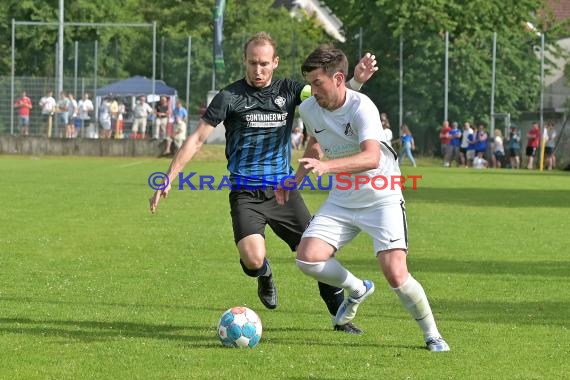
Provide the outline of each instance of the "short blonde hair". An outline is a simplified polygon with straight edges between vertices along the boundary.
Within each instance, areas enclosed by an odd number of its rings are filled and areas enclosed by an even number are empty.
[[[247,49],[250,44],[257,45],[261,45],[268,44],[272,46],[274,50],[273,58],[275,58],[277,53],[277,45],[274,39],[270,35],[269,33],[265,32],[258,32],[247,40],[247,41],[244,45],[243,53],[245,59],[247,55]]]

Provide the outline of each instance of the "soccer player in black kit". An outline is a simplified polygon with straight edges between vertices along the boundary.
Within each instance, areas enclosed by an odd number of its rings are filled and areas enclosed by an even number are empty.
[[[265,237],[265,228],[267,224],[294,252],[311,217],[298,191],[290,191],[289,203],[279,206],[276,201],[273,187],[267,183],[279,183],[280,178],[292,175],[290,138],[292,131],[295,109],[301,103],[301,92],[306,84],[288,79],[273,79],[273,71],[278,67],[279,59],[276,53],[276,44],[269,34],[260,31],[244,44],[244,62],[246,69],[246,76],[222,89],[214,98],[201,119],[196,130],[190,135],[174,157],[167,172],[169,181],[164,189],[156,191],[150,200],[150,210],[154,213],[161,197],[166,197],[170,190],[170,184],[205,142],[216,126],[223,122],[225,127],[227,166],[232,187],[229,197],[234,236],[240,257],[240,263],[245,274],[258,279],[258,296],[266,308],[273,309],[277,307],[277,291],[274,284],[271,268],[266,258]],[[366,54],[355,68],[355,77],[349,83],[350,87],[356,90],[373,75],[377,69],[374,55]],[[344,301],[344,290],[319,282],[319,291],[332,317]],[[355,334],[363,332],[351,323],[345,325],[333,325],[334,330]]]

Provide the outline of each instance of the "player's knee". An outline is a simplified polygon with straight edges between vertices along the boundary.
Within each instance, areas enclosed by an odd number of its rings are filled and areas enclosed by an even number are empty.
[[[407,280],[410,275],[406,268],[400,268],[397,270],[393,270],[385,271],[385,277],[387,281],[392,288],[397,288],[403,285]]]
[[[264,269],[264,265],[265,261],[264,259],[252,259],[246,258],[248,259],[240,258],[240,264],[244,273],[251,277],[258,277]]]
[[[304,262],[311,263],[323,262],[330,258],[334,254],[335,248],[329,244],[317,238],[303,238],[300,243],[297,249],[296,259]]]
[[[301,259],[296,259],[296,264],[297,266],[303,273],[312,277],[314,277],[322,270],[323,262],[310,262],[299,260]]]

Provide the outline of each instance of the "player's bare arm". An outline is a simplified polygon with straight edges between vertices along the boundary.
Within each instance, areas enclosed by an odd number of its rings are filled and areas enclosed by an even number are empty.
[[[150,210],[153,214],[155,212],[161,197],[165,199],[170,191],[172,182],[176,177],[179,172],[183,170],[186,165],[206,141],[208,137],[214,129],[214,127],[202,120],[201,120],[197,128],[185,141],[181,147],[176,153],[171,163],[167,172],[168,180],[168,185],[163,189],[157,190],[149,200],[150,206]]]

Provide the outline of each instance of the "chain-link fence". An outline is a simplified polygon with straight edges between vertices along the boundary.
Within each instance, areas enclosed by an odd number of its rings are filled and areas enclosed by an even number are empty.
[[[29,135],[47,136],[48,130],[47,120],[41,113],[40,101],[48,92],[52,92],[54,99],[58,101],[57,87],[55,78],[25,77],[18,77],[14,79],[15,87],[14,99],[18,99],[24,90],[32,103],[32,108],[29,119]],[[4,134],[21,134],[17,110],[10,102],[10,97],[0,98],[0,130]],[[92,96],[96,92],[96,87],[93,78],[82,78],[65,78],[63,84],[64,91],[68,92],[73,94],[77,100],[81,99],[83,94],[88,93]],[[54,117],[53,124],[52,137],[63,137],[63,130],[64,126],[59,125],[58,118]],[[0,77],[0,90],[7,94],[10,93],[11,77]],[[108,78],[98,78],[98,83],[100,87],[113,82],[115,80]]]
[[[412,129],[420,155],[437,155],[440,150],[437,131],[446,117],[450,121],[491,124],[491,98],[494,97],[494,114],[512,114],[511,122],[521,128],[524,147],[526,132],[532,122],[540,120],[541,108],[539,97],[526,104],[517,103],[505,89],[514,86],[524,87],[528,93],[537,93],[541,86],[538,65],[533,66],[534,73],[524,82],[520,81],[505,46],[508,36],[498,36],[497,56],[493,59],[493,33],[456,40],[448,43],[442,34],[424,36],[420,39],[388,39],[381,51],[374,51],[375,42],[366,38],[372,34],[364,29],[357,39],[347,37],[347,43],[337,45],[347,53],[352,66],[366,50],[377,54],[380,69],[362,91],[371,97],[381,111],[388,113],[395,138],[398,138],[400,124],[405,123]],[[198,118],[205,105],[208,91],[218,89],[244,76],[243,59],[243,46],[250,34],[226,35],[223,43],[225,64],[224,70],[213,70],[213,38],[156,38],[156,67],[152,69],[152,44],[148,35],[139,50],[140,59],[133,60],[125,41],[116,39],[98,43],[99,57],[94,56],[97,49],[94,40],[65,45],[66,57],[64,64],[64,89],[75,93],[78,99],[83,92],[95,93],[95,89],[131,75],[142,75],[150,78],[154,71],[156,78],[177,89],[179,97],[186,104],[193,120]],[[565,119],[570,91],[563,78],[563,67],[547,67],[543,93],[542,114],[544,122],[553,121],[559,131]],[[300,66],[305,56],[316,46],[294,32],[278,41],[279,66],[275,73],[275,77],[291,77],[302,81]],[[31,115],[30,134],[42,134],[44,129],[38,104],[40,98],[50,89],[57,96],[55,79],[23,76],[16,71],[13,99],[23,91],[27,92],[34,106]],[[10,96],[0,99],[0,133],[18,133],[17,115]],[[529,35],[529,40],[518,48],[524,49],[529,60],[539,61],[539,40]],[[11,77],[0,77],[0,88],[6,95],[11,93]],[[478,51],[486,51],[479,62],[472,63]],[[504,122],[499,117],[495,121],[498,128],[505,129]],[[558,155],[570,155],[569,151],[557,149]],[[492,75],[493,64],[496,68],[494,83]],[[44,63],[53,65],[52,60]]]

